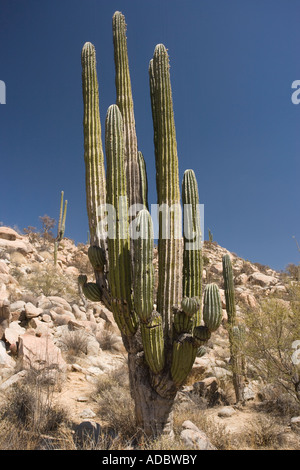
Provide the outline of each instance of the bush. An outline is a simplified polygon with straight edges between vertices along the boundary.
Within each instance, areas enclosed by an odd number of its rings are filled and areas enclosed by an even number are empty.
[[[296,364],[293,359],[295,351],[294,342],[300,340],[300,319],[299,310],[300,292],[299,290],[294,293],[295,296],[293,301],[289,302],[276,298],[272,298],[262,301],[258,309],[248,312],[245,318],[247,329],[245,352],[248,361],[257,377],[261,379],[266,383],[273,384],[281,388],[283,392],[287,392],[293,396],[296,400],[300,401],[300,365]]]
[[[30,292],[38,296],[43,293],[46,296],[63,296],[65,297],[69,296],[73,299],[78,297],[78,291],[72,278],[64,274],[50,262],[45,262],[47,263],[33,265],[31,273],[20,277],[19,282],[22,286]]]

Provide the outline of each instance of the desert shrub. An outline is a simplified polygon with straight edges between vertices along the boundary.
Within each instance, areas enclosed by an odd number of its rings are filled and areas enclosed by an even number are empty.
[[[120,344],[120,336],[113,332],[108,329],[102,329],[97,335],[97,339],[102,350],[111,351],[111,352],[119,350]]]
[[[294,280],[299,281],[300,281],[300,265],[296,265],[292,263],[289,263],[285,269],[286,274]]]
[[[0,421],[4,420],[8,421],[16,426],[35,434],[45,433],[54,431],[58,429],[59,425],[67,419],[67,415],[65,410],[55,405],[50,394],[44,391],[39,383],[34,387],[28,383],[22,384],[15,384],[11,389],[9,394],[7,395],[5,404],[1,410]]]
[[[63,296],[66,298],[77,299],[78,295],[77,284],[76,287],[71,277],[63,273],[49,262],[33,265],[31,273],[23,276],[19,279],[19,283],[28,291],[37,296],[43,294],[46,296]]]
[[[87,355],[88,335],[85,331],[81,330],[75,330],[73,331],[67,331],[60,339],[59,343],[59,347],[66,352],[70,356],[78,356],[83,354]]]
[[[277,419],[271,416],[265,415],[261,415],[252,420],[250,424],[250,429],[246,432],[245,440],[248,444],[251,449],[263,450],[274,450],[279,449],[282,447],[284,439],[283,438],[283,429],[278,423]]]
[[[300,371],[299,366],[294,359],[296,354],[295,341],[300,341],[300,323],[299,306],[299,298],[295,293],[295,298],[292,302],[288,302],[275,298],[271,298],[263,300],[258,308],[248,312],[245,318],[247,329],[245,349],[247,360],[257,377],[261,379],[266,383],[275,385],[281,388],[283,392],[291,394],[291,396],[300,401],[300,380],[299,375]]]

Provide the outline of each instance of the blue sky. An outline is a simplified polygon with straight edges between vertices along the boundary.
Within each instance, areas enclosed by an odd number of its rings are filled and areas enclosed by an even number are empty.
[[[300,184],[300,107],[291,103],[292,81],[300,79],[300,62],[298,47],[300,43],[300,0],[166,0],[0,0],[0,79],[6,83],[6,105],[0,105],[0,156],[1,162],[0,219],[5,225],[18,226],[21,230],[29,225],[40,228],[39,216],[47,214],[57,220],[61,189],[69,201],[65,235],[77,242],[86,242],[88,227],[85,202],[82,120],[83,109],[81,87],[81,49],[86,40],[96,45],[102,130],[107,109],[115,100],[112,30],[112,14],[118,9],[126,16],[129,57],[139,149],[143,152],[147,164],[149,183],[149,203],[156,203],[155,172],[152,123],[148,77],[148,66],[156,44],[163,43],[169,49],[179,160],[180,180],[186,167],[194,169],[198,181],[200,200],[205,206],[205,239],[209,227],[219,244],[247,259],[282,270],[289,262],[298,263],[300,258],[293,235],[300,241]]]

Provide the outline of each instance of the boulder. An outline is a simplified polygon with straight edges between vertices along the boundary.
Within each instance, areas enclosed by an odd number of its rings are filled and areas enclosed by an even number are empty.
[[[233,416],[236,412],[237,411],[233,408],[229,406],[225,406],[227,407],[223,407],[218,413],[218,416],[222,418],[228,418]]]
[[[56,369],[62,372],[66,372],[67,368],[67,364],[62,357],[61,350],[57,347],[49,336],[41,337],[34,336],[30,334],[26,333],[19,337],[18,361],[19,369],[27,369],[34,368],[35,370],[52,369]]]
[[[221,390],[219,387],[216,377],[207,377],[201,381],[193,384],[193,392],[199,396],[207,400],[209,406],[214,406],[218,404],[224,404],[225,399],[224,398]]]
[[[0,239],[8,240],[10,241],[14,241],[18,239],[22,239],[25,237],[23,237],[10,227],[1,226],[0,229]]]
[[[15,365],[15,361],[9,355],[6,350],[5,343],[2,341],[0,341],[0,367],[9,367],[13,368]]]
[[[257,285],[263,287],[268,287],[273,286],[278,283],[278,279],[276,277],[263,274],[259,272],[255,272],[249,276],[248,279],[251,284]]]
[[[180,436],[184,443],[189,449],[204,450],[217,450],[217,448],[211,444],[206,434],[202,431],[190,421],[186,420],[181,426],[185,429],[181,432]]]
[[[12,321],[14,322],[11,322],[8,328],[6,328],[4,335],[6,342],[11,345],[16,345],[19,341],[19,337],[25,333],[25,328],[21,327],[17,321]]]
[[[43,309],[38,307],[35,307],[31,302],[27,302],[25,306],[25,312],[26,318],[30,320],[31,319],[39,316],[43,314]]]
[[[57,296],[47,296],[48,300],[51,301],[52,305],[54,306],[63,307],[63,309],[68,311],[71,312],[72,312],[72,308],[69,304],[64,298]]]

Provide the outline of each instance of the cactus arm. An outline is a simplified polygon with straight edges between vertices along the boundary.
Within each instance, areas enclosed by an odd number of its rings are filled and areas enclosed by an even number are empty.
[[[198,186],[196,178],[193,170],[186,170],[184,173],[182,185],[182,201],[184,209],[184,242],[183,265],[183,296],[190,298],[197,297],[202,300],[202,271],[203,267],[202,260],[202,254],[201,243],[202,239],[200,223]],[[195,314],[194,321],[194,325],[196,326],[200,325],[201,319],[201,302],[199,308]],[[194,242],[195,246],[189,250],[191,242]],[[192,240],[190,239],[192,235],[196,238]]]
[[[178,210],[180,206],[180,198],[177,147],[169,69],[169,58],[165,47],[161,44],[156,46],[152,61],[149,66],[152,112],[154,131],[154,138],[156,165],[156,176],[158,203],[160,209],[164,207],[168,212],[172,207]],[[159,217],[159,230],[158,253],[159,263],[157,309],[163,316],[165,337],[171,339],[172,335],[172,309],[180,304],[182,296],[182,251],[181,228],[181,214],[176,213],[167,217],[160,212]]]
[[[144,208],[148,209],[148,185],[146,167],[145,161],[143,155],[141,151],[139,151],[138,154],[138,158],[140,174],[141,187],[142,201]]]
[[[105,145],[107,161],[107,202],[115,208],[117,222],[115,225],[116,232],[114,237],[108,237],[109,273],[109,283],[112,299],[112,307],[116,322],[122,333],[129,336],[135,334],[138,324],[136,316],[133,312],[131,293],[131,277],[130,244],[128,226],[128,210],[126,192],[126,177],[124,165],[123,121],[119,108],[115,105],[112,105],[108,109],[105,128]]]
[[[212,283],[213,284],[208,284],[205,288],[204,294],[203,317],[204,323],[212,333],[219,328],[222,320],[222,307],[220,295],[219,290],[217,285]]]
[[[140,176],[138,158],[138,152],[134,113],[134,106],[133,102],[127,47],[126,28],[125,17],[119,10],[113,14],[113,38],[114,50],[115,72],[116,96],[116,103],[121,112],[123,118],[124,132],[124,154],[127,183],[127,192],[129,200],[129,207],[135,204],[142,204]]]
[[[84,140],[84,152],[86,183],[86,199],[91,245],[101,246],[105,249],[104,241],[97,233],[99,219],[97,214],[97,210],[100,204],[105,204],[106,200],[106,189],[104,159],[102,143],[99,104],[99,95],[97,74],[96,67],[96,54],[94,46],[88,42],[83,45],[81,58],[82,68],[82,85],[84,112],[83,120]]]
[[[133,285],[134,295],[134,308],[142,323],[147,323],[151,317],[153,311],[154,299],[154,274],[153,259],[154,241],[153,226],[151,216],[147,210],[141,210],[137,218],[137,228],[139,232],[139,237],[133,241],[136,254],[136,266]]]
[[[145,359],[149,367],[154,374],[159,374],[163,369],[165,364],[164,341],[164,337],[162,323],[162,319],[160,314],[154,311],[151,319],[146,323],[141,323],[141,334],[145,357]]]

